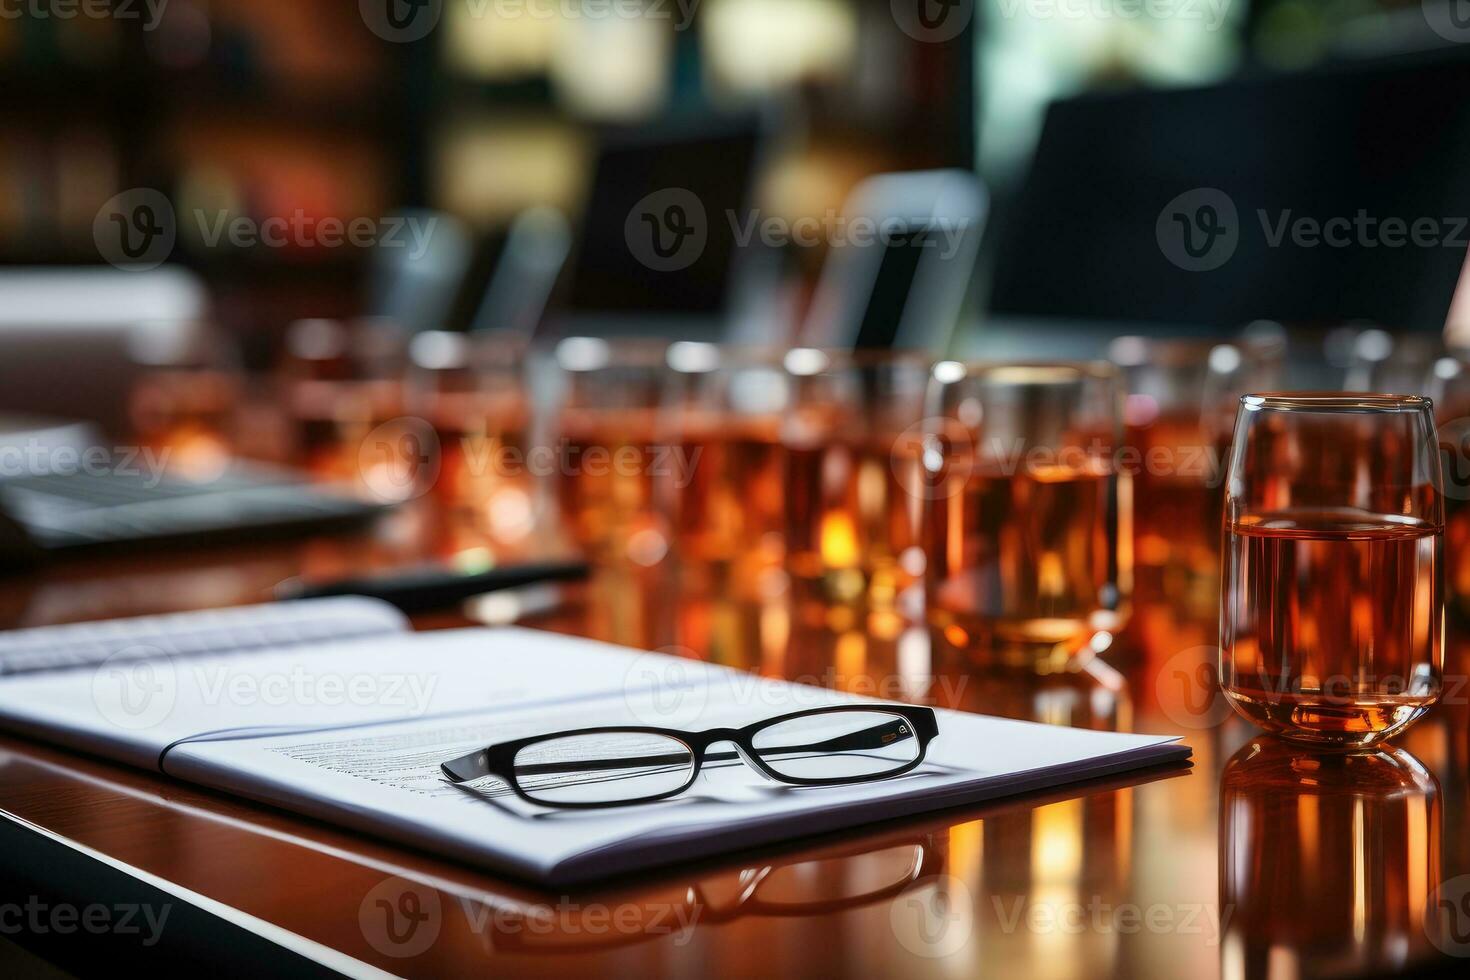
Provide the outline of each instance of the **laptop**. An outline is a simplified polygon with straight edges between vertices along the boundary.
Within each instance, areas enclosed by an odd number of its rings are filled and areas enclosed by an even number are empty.
[[[159,470],[147,456],[109,451],[97,431],[86,424],[47,423],[32,419],[0,419],[0,566],[29,562],[46,555],[133,546],[257,539],[273,533],[321,532],[355,526],[381,512],[383,506],[306,484],[301,476],[275,467],[237,462],[207,479],[193,479]]]
[[[986,342],[1007,331],[1049,346],[1079,323],[1131,333],[1177,333],[1191,325],[1204,333],[1234,328],[1256,319],[1324,326],[1362,318],[1404,329],[1442,327],[1470,236],[1470,178],[1463,165],[1470,151],[1470,47],[1454,46],[1448,50],[1339,64],[1308,71],[1256,74],[1205,88],[1093,93],[1057,102],[1049,108],[1030,172],[999,236]],[[1422,248],[1382,234],[1388,220],[1425,223],[1437,244]]]
[[[854,237],[860,233],[873,237],[873,242],[851,242],[832,249],[827,256],[809,316],[802,329],[802,342],[812,346],[853,349],[897,349],[942,353],[947,350],[975,271],[976,259],[988,209],[988,195],[978,178],[971,172],[951,169],[878,174],[864,180],[855,188],[844,207],[844,218]]]
[[[597,151],[592,180],[571,258],[539,336],[632,336],[717,340],[730,335],[736,321],[754,317],[746,305],[772,292],[759,286],[778,268],[757,242],[742,244],[738,231],[753,205],[755,177],[768,124],[759,113],[677,115],[652,125],[606,130]]]

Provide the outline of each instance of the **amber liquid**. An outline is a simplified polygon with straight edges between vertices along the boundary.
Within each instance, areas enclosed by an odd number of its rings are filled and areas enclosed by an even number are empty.
[[[130,413],[134,431],[141,445],[157,453],[167,467],[187,478],[208,480],[219,476],[227,466],[232,452],[232,429],[240,393],[238,381],[226,372],[207,370],[160,370],[141,377],[131,394]]]
[[[291,416],[299,464],[319,480],[360,482],[362,477],[360,455],[364,442],[377,426],[403,415],[403,387],[395,381],[328,381],[309,379],[294,381],[289,389]]]
[[[494,476],[505,476],[525,469],[526,433],[528,414],[524,399],[515,393],[493,397],[477,393],[436,393],[409,407],[411,413],[422,417],[430,423],[440,441],[442,454],[440,490],[456,501],[471,493],[476,480]]]
[[[1114,475],[1100,465],[1027,467],[1012,475],[979,464],[966,475],[962,466],[950,479],[963,481],[962,489],[928,502],[925,525],[928,565],[927,581],[930,621],[959,646],[984,645],[989,642],[1052,645],[1062,644],[1091,634],[1098,616],[1107,611],[1116,588],[1111,576],[1116,534],[1111,522],[1109,507]]]
[[[1440,695],[1442,663],[1442,527],[1413,519],[1345,510],[1292,510],[1245,516],[1230,526],[1222,625],[1221,686],[1240,712],[1263,728],[1297,740],[1352,745],[1368,745],[1400,730],[1422,714]]]
[[[1470,617],[1470,501],[1456,500],[1446,500],[1446,544],[1449,561],[1446,567],[1447,600],[1453,603],[1456,611],[1462,618]]]
[[[534,527],[533,482],[527,455],[528,408],[524,396],[517,390],[498,392],[438,392],[423,400],[423,415],[431,424],[439,441],[440,467],[434,491],[443,503],[470,516],[471,525],[485,531],[494,542],[516,542],[527,536]]]
[[[1198,421],[1164,416],[1147,427],[1130,431],[1130,444],[1138,448],[1141,458],[1132,479],[1136,538],[1135,559],[1138,565],[1164,567],[1174,572],[1211,578],[1218,576],[1222,490],[1219,480],[1221,462],[1228,447],[1207,442]]]
[[[816,447],[793,447],[790,451],[786,496],[788,566],[795,576],[826,580],[833,599],[851,599],[867,589],[875,600],[888,600],[914,580],[913,554],[917,549],[917,524],[921,494],[915,484],[918,477],[917,445],[895,444],[893,437],[846,442],[836,441]]]
[[[785,460],[776,423],[711,416],[685,424],[678,444],[682,454],[663,478],[675,517],[676,546],[683,557],[696,562],[729,563],[739,576],[750,576],[779,564],[782,554],[781,538]]]
[[[669,462],[657,444],[656,410],[569,411],[561,421],[562,442],[557,453],[559,500],[562,516],[575,541],[590,553],[600,557],[633,557],[642,564],[653,564],[662,558],[668,544],[667,524],[657,473]]]
[[[1470,431],[1459,421],[1470,414],[1470,405],[1457,392],[1446,392],[1446,399],[1437,397],[1440,447],[1445,493],[1444,498],[1447,565],[1445,573],[1446,601],[1461,622],[1470,621],[1470,499],[1466,499],[1467,480],[1466,463],[1470,458]]]

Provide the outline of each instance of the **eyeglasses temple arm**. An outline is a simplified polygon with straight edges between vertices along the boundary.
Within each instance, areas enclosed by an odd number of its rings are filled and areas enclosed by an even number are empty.
[[[756,750],[758,755],[804,752],[825,753],[876,749],[913,737],[913,726],[905,719],[898,719],[887,723],[819,742],[788,746],[762,747]]]

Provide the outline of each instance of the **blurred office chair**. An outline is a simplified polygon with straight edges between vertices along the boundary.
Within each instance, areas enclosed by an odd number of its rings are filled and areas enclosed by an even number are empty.
[[[553,207],[534,207],[523,212],[513,221],[503,249],[471,326],[472,331],[498,330],[529,338],[543,317],[549,298],[564,265],[571,246],[571,229],[566,217]]]
[[[208,314],[208,296],[202,283],[191,271],[166,265],[146,272],[100,267],[21,267],[0,269],[0,411],[93,421],[109,432],[122,432],[128,424],[127,404],[136,376],[149,367],[137,352],[186,347]]]
[[[425,209],[411,209],[396,213],[385,220],[385,229],[396,229],[384,235],[375,247],[370,264],[368,315],[390,319],[410,333],[444,328],[465,278],[472,256],[470,235],[461,221],[446,213]]]
[[[821,347],[869,349],[895,348],[943,353],[947,347],[973,276],[988,207],[987,193],[975,174],[958,169],[880,174],[866,179],[855,188],[842,210],[848,241],[836,244],[828,254],[801,337],[804,344]],[[859,241],[860,234],[875,241]]]

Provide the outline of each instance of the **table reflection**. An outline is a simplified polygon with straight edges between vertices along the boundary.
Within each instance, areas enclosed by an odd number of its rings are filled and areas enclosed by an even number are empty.
[[[935,878],[946,864],[947,844],[944,834],[920,834],[885,838],[710,873],[694,880],[672,880],[660,886],[594,898],[561,897],[558,901],[494,909],[484,936],[491,947],[506,952],[549,955],[597,950],[661,938],[680,946],[693,930],[746,917],[807,917],[828,915],[891,900]]]
[[[445,909],[441,924],[488,955],[517,956],[528,971],[538,972],[532,960],[565,969],[585,962],[588,954],[642,951],[623,963],[654,970],[686,957],[780,974],[767,957],[777,957],[799,975],[823,975],[823,964],[870,952],[877,975],[899,975],[928,960],[959,976],[1005,974],[1039,951],[1069,966],[1057,976],[1116,972],[1125,942],[1137,933],[1126,918],[1143,907],[1132,901],[1133,795],[1140,786],[1179,775],[1177,770],[1096,781],[1084,795],[1064,788],[1022,801],[997,801],[957,818],[931,818],[796,850],[787,849],[690,873],[655,874],[653,881],[559,893],[445,894],[427,904]],[[772,937],[797,941],[771,949],[751,947]],[[1211,952],[1196,936],[1185,936],[1194,951]]]
[[[1228,761],[1221,776],[1220,903],[1229,918],[1221,954],[1222,978],[1329,975],[1400,970],[1432,954],[1425,912],[1440,883],[1442,805],[1439,783],[1416,757],[1397,747],[1362,753],[1311,753],[1265,736],[1251,741]]]

